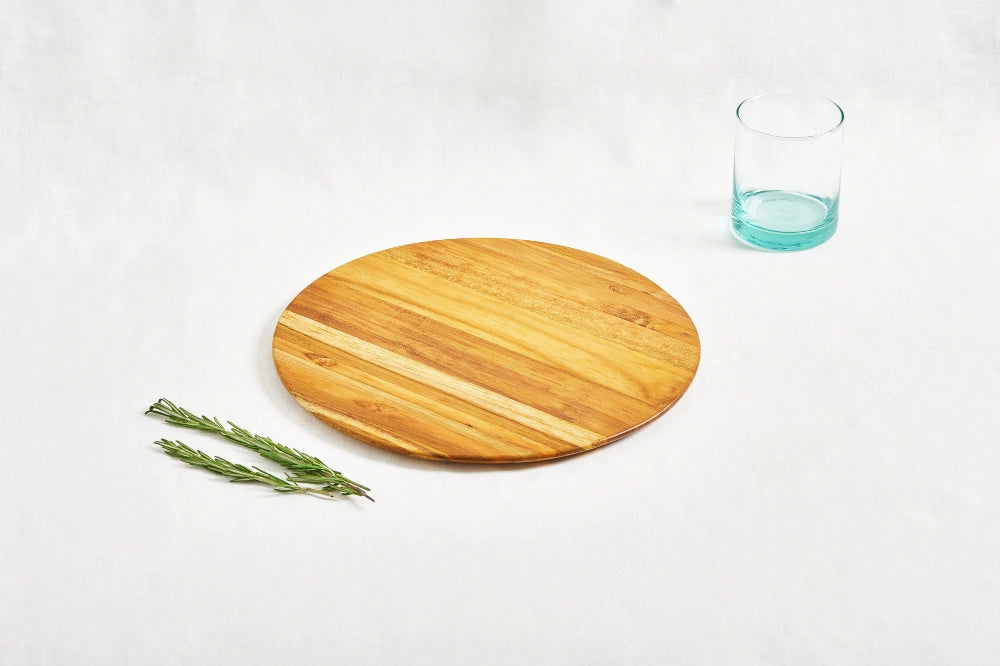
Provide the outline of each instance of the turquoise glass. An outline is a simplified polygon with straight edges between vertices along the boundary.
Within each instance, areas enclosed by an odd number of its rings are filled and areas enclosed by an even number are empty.
[[[771,93],[749,98],[737,106],[737,116],[731,230],[737,239],[755,248],[777,251],[791,251],[812,248],[830,239],[838,227],[844,115],[837,103],[823,97],[788,93]]]

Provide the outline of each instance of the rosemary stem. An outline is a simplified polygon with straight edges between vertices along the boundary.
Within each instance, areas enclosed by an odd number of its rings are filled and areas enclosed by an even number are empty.
[[[230,422],[228,430],[217,418],[198,416],[166,399],[162,398],[148,408],[146,413],[161,416],[169,424],[214,434],[254,452],[288,470],[285,480],[257,468],[253,470],[193,450],[179,442],[175,443],[164,440],[157,442],[171,455],[192,464],[229,477],[234,481],[254,481],[271,484],[279,492],[301,492],[329,497],[356,495],[375,501],[368,493],[369,488],[348,478],[339,472],[330,468],[318,458],[278,443],[267,437],[255,434]],[[322,488],[314,488],[300,484],[315,484]]]

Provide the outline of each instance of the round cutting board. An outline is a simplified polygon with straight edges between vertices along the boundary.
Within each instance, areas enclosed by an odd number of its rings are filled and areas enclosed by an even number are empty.
[[[281,381],[300,404],[333,427],[371,444],[420,458],[469,462],[522,462],[548,459],[585,451],[617,439],[661,415],[679,399],[693,379],[701,355],[697,332],[686,312],[668,293],[637,272],[597,255],[552,244],[521,240],[477,238],[425,242],[384,250],[350,262],[323,275],[297,295],[280,317],[273,338],[273,356]]]

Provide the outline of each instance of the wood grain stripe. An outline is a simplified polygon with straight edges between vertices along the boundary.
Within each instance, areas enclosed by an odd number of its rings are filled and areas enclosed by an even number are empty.
[[[281,316],[280,323],[334,348],[339,349],[443,392],[473,402],[493,412],[507,415],[511,419],[551,435],[576,446],[584,447],[596,441],[604,440],[604,436],[553,416],[530,406],[420,363],[382,347],[367,342],[293,312],[287,311]]]
[[[663,335],[639,325],[626,328],[621,326],[622,318],[602,311],[585,302],[580,302],[573,296],[584,291],[563,279],[547,285],[534,284],[541,279],[536,275],[503,270],[493,261],[476,260],[455,251],[445,243],[422,248],[417,252],[389,251],[388,256],[398,262],[491,297],[511,307],[542,314],[555,321],[602,338],[613,343],[659,360],[674,364],[679,360],[696,364],[699,353],[698,342],[690,340],[693,327],[683,335]],[[603,284],[590,284],[587,291],[602,291]]]
[[[412,361],[510,398],[522,401],[543,412],[573,423],[587,423],[589,428],[604,435],[609,435],[621,429],[638,414],[645,414],[651,409],[649,404],[587,381],[551,365],[535,361],[480,338],[463,333],[440,322],[357,292],[349,284],[333,281],[328,276],[315,285],[319,301],[308,295],[291,306],[289,310],[404,357]],[[335,299],[338,307],[323,307],[323,303]],[[591,400],[581,401],[579,395],[589,395]],[[670,381],[670,377],[663,375],[662,381]]]
[[[372,266],[359,262],[323,280],[343,281],[356,291],[394,305],[472,336],[488,341],[514,353],[564,371],[573,378],[586,380],[594,385],[585,390],[603,390],[608,388],[652,406],[657,400],[649,394],[659,395],[668,383],[680,384],[687,381],[688,374],[674,365],[622,346],[613,364],[608,361],[608,340],[576,329],[537,312],[518,308],[503,308],[503,303],[478,291],[455,285],[433,275],[415,270],[406,265],[387,263]],[[635,375],[636,367],[656,370],[656,387]],[[608,396],[616,402],[620,397]]]
[[[281,352],[294,356],[320,369],[304,369],[304,390],[315,389],[309,382],[314,378],[318,381],[329,380],[325,373],[341,374],[380,389],[396,393],[444,418],[461,424],[462,438],[479,437],[481,433],[504,433],[505,437],[534,451],[542,449],[549,453],[566,449],[568,442],[513,420],[506,415],[492,412],[477,404],[426,385],[344,351],[325,344],[321,341],[279,323],[274,342],[275,355]],[[324,394],[328,403],[350,412],[351,406],[344,406],[344,396],[339,392],[329,391]]]

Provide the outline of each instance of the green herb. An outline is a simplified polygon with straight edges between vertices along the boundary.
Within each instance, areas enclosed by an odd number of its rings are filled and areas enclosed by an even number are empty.
[[[265,458],[277,463],[289,471],[284,480],[255,467],[251,469],[192,449],[180,442],[162,440],[156,441],[168,454],[188,463],[227,477],[234,482],[257,482],[269,484],[278,492],[300,492],[331,496],[340,495],[358,495],[374,501],[368,493],[369,488],[349,479],[337,471],[330,468],[318,458],[275,442],[269,438],[255,434],[230,422],[228,430],[217,418],[200,417],[166,399],[161,399],[149,407],[146,413],[162,416],[170,424],[212,433],[253,451]],[[299,484],[313,484],[321,487],[313,488]]]
[[[168,454],[189,464],[229,478],[231,482],[256,482],[271,485],[276,492],[288,492],[311,493],[332,496],[332,494],[314,488],[304,487],[287,479],[283,479],[256,467],[252,469],[240,464],[230,462],[220,457],[213,457],[199,450],[195,450],[181,442],[162,439],[154,443],[161,446]]]

